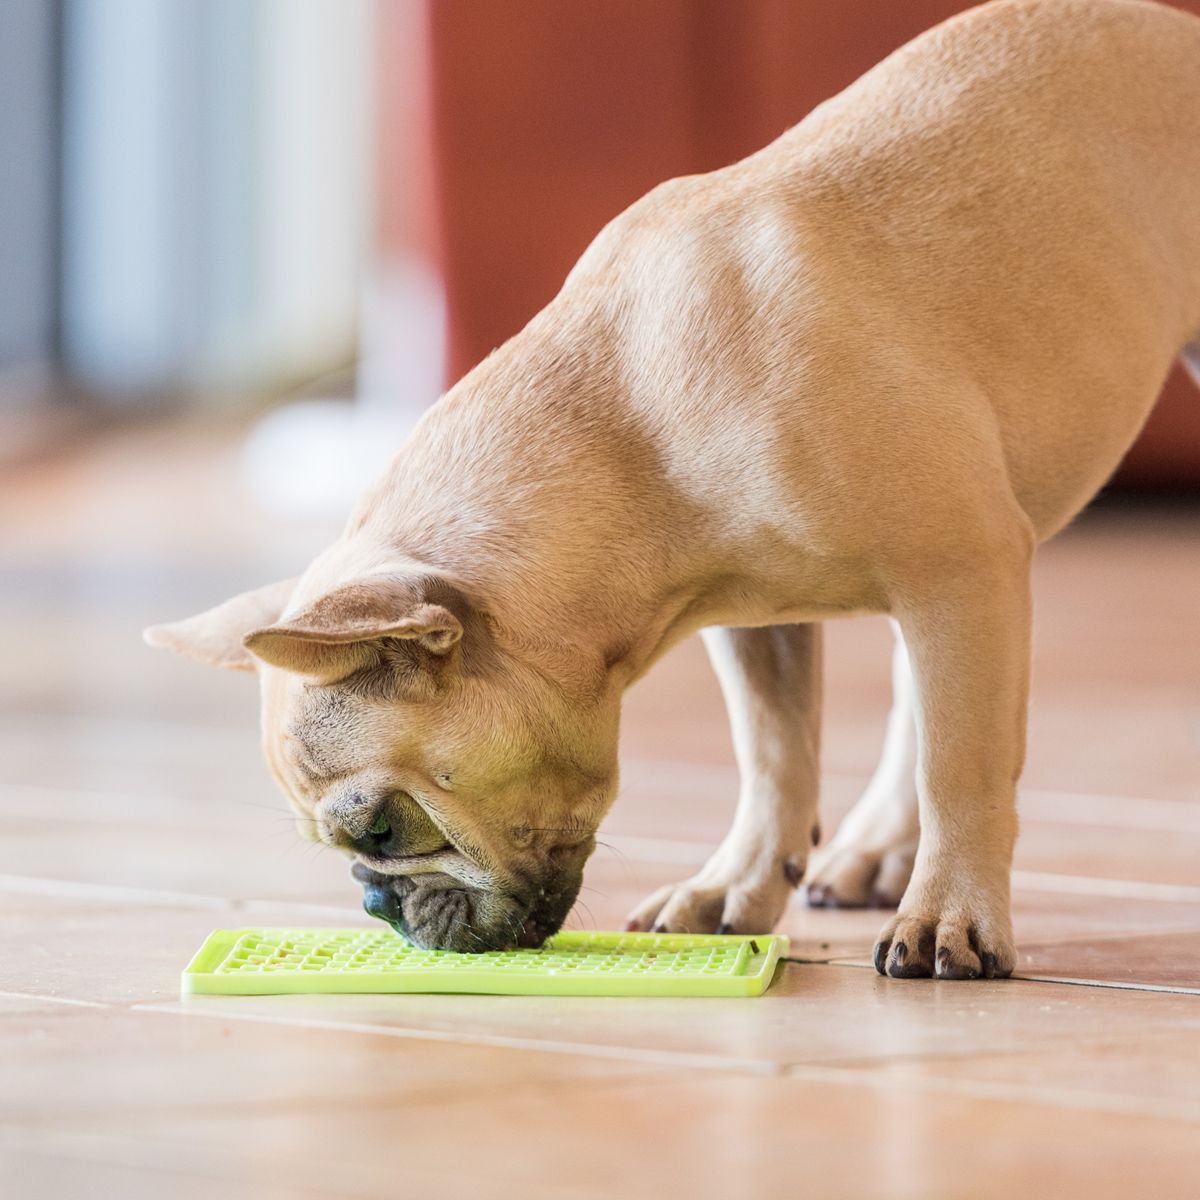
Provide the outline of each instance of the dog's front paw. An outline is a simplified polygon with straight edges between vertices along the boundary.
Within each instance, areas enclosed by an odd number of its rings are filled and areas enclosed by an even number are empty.
[[[766,933],[774,928],[803,875],[803,861],[787,855],[769,855],[749,869],[727,866],[719,853],[695,876],[679,884],[666,886],[653,894],[632,913],[624,928],[631,930],[698,933]]]
[[[874,947],[874,963],[879,973],[896,978],[934,977],[947,980],[988,979],[1006,977],[1013,971],[1016,961],[1007,904],[986,901],[944,902],[939,906],[919,903],[909,904],[906,898],[899,913],[885,924]]]

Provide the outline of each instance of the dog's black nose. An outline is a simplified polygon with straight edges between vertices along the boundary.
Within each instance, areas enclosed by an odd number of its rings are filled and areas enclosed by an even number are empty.
[[[392,879],[374,872],[357,862],[351,869],[351,874],[363,885],[363,907],[367,913],[396,927],[402,916],[400,900],[394,889]]]
[[[363,907],[367,913],[390,924],[395,924],[400,918],[400,905],[398,899],[390,888],[375,885],[364,887],[364,894]]]

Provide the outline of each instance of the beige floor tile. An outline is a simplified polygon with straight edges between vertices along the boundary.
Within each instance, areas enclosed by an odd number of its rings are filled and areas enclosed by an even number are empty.
[[[1200,990],[1200,928],[1191,930],[1166,933],[1147,930],[1133,937],[1125,936],[1075,940],[1036,946],[1021,955],[1018,971],[1030,977],[1066,979],[1124,985],[1178,987]]]
[[[507,1093],[588,1086],[595,1081],[655,1072],[655,1064],[566,1053],[532,1053],[508,1047],[372,1034],[359,1028],[201,1019],[175,1013],[58,1006],[35,1013],[7,1017],[0,1025],[0,1048],[5,1066],[5,1086],[0,1096],[0,1128],[13,1129],[114,1132],[140,1123],[154,1113],[240,1112],[248,1118],[272,1105],[283,1109],[442,1106],[459,1096],[503,1084]]]
[[[976,986],[882,980],[871,969],[792,964],[764,999],[744,1002],[448,997],[287,997],[178,999],[178,970],[214,925],[366,923],[342,859],[300,844],[258,756],[254,681],[197,668],[140,646],[142,624],[185,614],[302,565],[333,530],[278,524],[246,512],[229,485],[236,438],[162,430],[116,437],[0,483],[0,1071],[0,1194],[28,1196],[388,1196],[410,1190],[509,1197],[818,1195],[843,1197],[1082,1196],[1194,1196],[1200,1099],[1194,1081],[1200,996],[1131,988],[1196,986],[1200,927],[1200,671],[1200,513],[1108,512],[1087,517],[1039,554],[1032,717],[1013,905],[1022,972],[1093,982],[1090,986],[1018,980]],[[611,928],[650,889],[688,876],[727,830],[738,787],[722,700],[698,640],[675,649],[628,697],[623,728],[624,780],[572,923]],[[827,838],[876,763],[888,704],[888,625],[877,618],[828,624],[823,820]],[[800,957],[822,961],[868,954],[882,913],[810,911],[794,902],[782,924]]]
[[[563,1090],[528,1089],[461,1094],[443,1106],[317,1104],[293,1107],[264,1106],[249,1117],[236,1107],[179,1116],[169,1111],[147,1115],[140,1132],[145,1142],[169,1142],[182,1160],[244,1146],[251,1136],[256,1157],[291,1163],[303,1152],[310,1180],[332,1171],[362,1187],[402,1184],[408,1171],[442,1175],[448,1187],[473,1192],[484,1179],[484,1194],[516,1195],[553,1182],[563,1196],[709,1197],[806,1195],[897,1200],[955,1200],[1023,1194],[1075,1200],[1103,1200],[1141,1194],[1152,1163],[1154,1194],[1169,1200],[1193,1196],[1200,1148],[1180,1121],[1132,1112],[1109,1113],[903,1086],[845,1071],[813,1077],[752,1078],[715,1073]]]
[[[284,897],[305,900],[321,894],[338,893],[350,902],[358,889],[350,888],[349,861],[340,854],[299,839],[290,816],[280,809],[215,801],[210,811],[157,804],[152,796],[144,801],[95,799],[87,794],[27,797],[20,803],[5,803],[5,836],[0,845],[0,875],[34,876],[116,887],[214,895],[234,899]],[[46,807],[53,808],[54,820],[46,820]]]
[[[899,1058],[884,1064],[873,1062],[863,1068],[871,1079],[882,1078],[900,1084],[971,1091],[998,1097],[1040,1097],[1053,1105],[1101,1110],[1169,1114],[1180,1120],[1200,1120],[1200,1078],[1195,1067],[1200,1055],[1200,1014],[1195,1024],[1164,1033],[1151,1027],[1098,1036],[1083,1036],[1059,1047],[1041,1047],[1037,1052],[995,1053],[949,1057]]]
[[[1200,883],[1200,832],[1190,832],[1050,824],[1030,821],[1023,825],[1014,861],[1017,870],[1058,873],[1118,880],[1132,880],[1197,887]]]
[[[331,920],[328,914],[317,920],[307,911],[264,904],[251,910],[221,901],[202,908],[185,899],[146,897],[133,903],[77,895],[68,900],[49,888],[43,893],[0,892],[0,993],[121,1005],[178,998],[180,972],[213,928],[252,925],[371,924],[366,914],[350,909]]]
[[[500,1047],[378,1036],[356,1030],[205,1020],[160,1013],[59,1007],[0,1021],[0,1058],[4,1063],[4,1087],[0,1093],[0,1178],[22,1188],[5,1195],[99,1196],[152,1194],[155,1187],[190,1196],[230,1183],[233,1194],[367,1196],[394,1194],[399,1182],[437,1186],[453,1196],[458,1184],[484,1194],[515,1194],[486,1186],[493,1167],[480,1160],[469,1166],[448,1152],[453,1141],[470,1141],[470,1130],[445,1128],[440,1155],[418,1155],[406,1129],[405,1112],[443,1112],[452,1124],[454,1103],[463,1096],[493,1095],[495,1103],[516,1103],[524,1091],[536,1091],[546,1104],[557,1089],[576,1097],[601,1083],[628,1082],[658,1073],[654,1065]],[[364,1114],[389,1113],[373,1144],[315,1134],[305,1113]],[[214,1144],[195,1133],[226,1117],[235,1122]],[[554,1195],[531,1180],[533,1196]]]
[[[171,1147],[151,1148],[124,1140],[116,1145],[109,1139],[66,1136],[39,1139],[38,1149],[29,1148],[26,1137],[19,1138],[20,1144],[7,1149],[0,1143],[0,1194],[31,1200],[159,1200],[168,1195],[174,1200],[211,1200],[218,1193],[222,1200],[331,1200],[339,1194],[325,1188],[309,1186],[300,1170],[290,1171],[287,1184],[278,1182],[279,1166],[240,1163],[233,1172],[217,1157],[206,1162],[197,1157],[187,1170],[180,1168]]]

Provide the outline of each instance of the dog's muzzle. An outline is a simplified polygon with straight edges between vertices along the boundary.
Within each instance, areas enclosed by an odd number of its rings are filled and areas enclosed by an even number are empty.
[[[560,929],[574,903],[582,881],[582,870],[555,873],[554,877],[519,892],[502,893],[464,887],[460,881],[444,875],[397,876],[380,874],[358,861],[352,867],[352,876],[364,886],[364,910],[385,922],[412,943],[424,948],[473,953],[522,947],[536,948]]]

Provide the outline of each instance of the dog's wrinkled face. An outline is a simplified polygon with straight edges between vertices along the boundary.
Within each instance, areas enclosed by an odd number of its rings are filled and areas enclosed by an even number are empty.
[[[421,946],[467,951],[538,945],[561,926],[574,902],[597,826],[613,797],[619,699],[604,682],[576,696],[500,647],[484,619],[456,590],[435,579],[376,578],[337,588],[288,618],[262,623],[287,602],[261,592],[239,597],[211,613],[147,633],[150,641],[225,665],[244,665],[214,631],[214,623],[235,631],[259,668],[262,686],[264,750],[272,772],[292,804],[303,835],[339,848],[354,858],[353,874],[364,887],[364,907]]]

